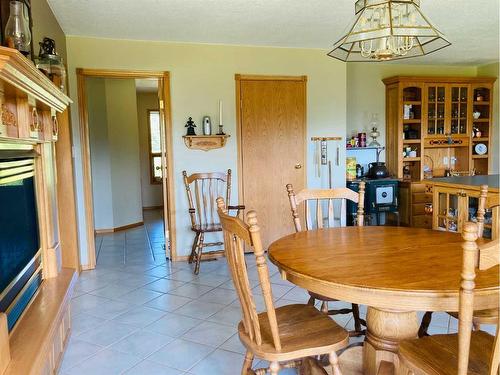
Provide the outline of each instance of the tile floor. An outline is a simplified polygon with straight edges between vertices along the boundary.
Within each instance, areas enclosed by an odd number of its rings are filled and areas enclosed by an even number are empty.
[[[240,309],[225,260],[203,263],[199,276],[193,275],[190,264],[182,263],[166,263],[163,247],[162,225],[158,213],[147,211],[145,215],[146,226],[115,234],[98,236],[97,240],[98,256],[96,269],[82,273],[77,283],[72,304],[72,316],[73,332],[60,369],[60,375],[112,375],[116,374],[167,375],[189,374],[196,375],[232,375],[240,373],[244,351],[236,334],[236,326],[240,319]],[[308,299],[306,291],[280,279],[276,267],[270,264],[274,295],[277,306],[299,302],[305,303]],[[444,313],[434,315],[430,329],[431,333],[456,331],[456,321]],[[257,309],[263,310],[263,301],[259,293],[254,257],[247,256],[251,281],[255,288]],[[347,315],[335,319],[344,326],[352,329],[352,322]],[[286,370],[280,374],[295,374],[294,370]]]

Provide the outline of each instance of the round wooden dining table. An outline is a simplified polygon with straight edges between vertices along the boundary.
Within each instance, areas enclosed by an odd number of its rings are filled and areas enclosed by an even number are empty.
[[[460,234],[407,227],[365,227],[346,227],[305,231],[289,235],[272,243],[269,248],[269,258],[280,270],[283,278],[305,289],[334,299],[368,306],[366,319],[367,329],[363,352],[364,374],[376,374],[381,360],[397,364],[398,341],[417,337],[419,326],[417,311],[458,311],[462,263],[462,238]],[[477,274],[474,305],[476,309],[488,309],[496,306],[499,290],[499,270],[495,268]]]

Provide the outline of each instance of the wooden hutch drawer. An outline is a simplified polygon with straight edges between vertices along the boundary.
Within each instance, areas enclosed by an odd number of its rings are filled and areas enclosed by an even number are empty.
[[[425,215],[425,206],[428,204],[426,203],[420,203],[416,204],[413,204],[412,207],[412,214],[413,216],[420,215]]]
[[[426,184],[422,183],[411,183],[411,192],[414,193],[425,193],[426,191]]]
[[[432,217],[428,215],[416,215],[418,216],[413,216],[412,221],[412,226],[418,228],[422,228],[431,229],[432,227]]]
[[[412,202],[413,204],[428,203],[432,203],[432,196],[431,194],[421,193],[413,193],[412,196]]]

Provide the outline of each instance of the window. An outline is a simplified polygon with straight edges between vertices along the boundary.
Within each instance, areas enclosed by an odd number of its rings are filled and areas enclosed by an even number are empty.
[[[151,184],[162,184],[161,153],[161,144],[160,115],[159,111],[155,110],[149,110],[148,113],[149,135],[149,144],[150,164],[150,168]]]

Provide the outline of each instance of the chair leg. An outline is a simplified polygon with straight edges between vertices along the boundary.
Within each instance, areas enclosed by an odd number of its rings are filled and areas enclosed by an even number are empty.
[[[342,375],[341,370],[340,368],[337,354],[335,352],[331,352],[329,355],[329,362],[332,367],[333,373],[333,375]]]
[[[315,305],[315,301],[316,301],[314,297],[310,296],[310,297],[307,304],[313,306]]]
[[[432,316],[432,312],[428,311],[424,314],[418,333],[418,337],[423,338],[421,337],[428,336],[428,335],[427,331],[431,322]]]
[[[280,368],[280,364],[278,362],[274,361],[275,362],[271,362],[270,367],[270,375],[278,375]]]
[[[190,254],[188,262],[190,264],[193,262],[196,252],[200,235],[200,233],[196,231],[195,236],[193,242],[191,254]]]
[[[251,370],[251,368],[253,361],[254,356],[252,352],[248,351],[247,350],[245,357],[242,370],[241,375],[249,375],[249,370]]]
[[[359,314],[359,306],[356,304],[352,304],[352,308],[354,321],[355,329],[356,332],[360,332],[362,331],[360,315]]]
[[[202,251],[204,243],[204,235],[202,232],[200,235],[196,252],[195,261],[195,267],[194,274],[197,275],[199,274],[201,259],[202,255]]]
[[[326,313],[324,314],[328,314],[328,303],[327,301],[323,301],[321,305],[321,312]]]

